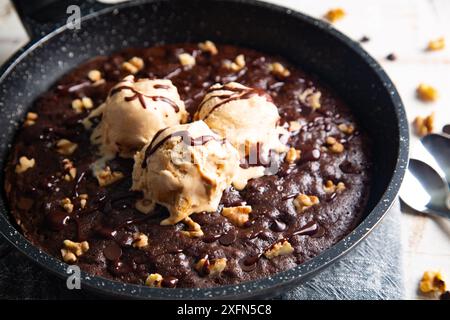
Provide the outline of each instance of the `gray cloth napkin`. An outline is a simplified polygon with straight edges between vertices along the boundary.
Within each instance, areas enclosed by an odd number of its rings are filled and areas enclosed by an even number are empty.
[[[377,228],[360,245],[339,261],[321,273],[305,284],[290,292],[283,295],[282,299],[402,299],[403,286],[401,273],[400,214],[400,205],[396,202],[393,207]],[[46,272],[8,244],[0,237],[0,299],[95,299],[100,297],[84,290],[71,290],[66,289],[65,281]]]
[[[402,273],[401,238],[401,213],[398,199],[376,229],[358,246],[339,261],[294,290],[283,295],[282,299],[304,300],[367,299],[402,299],[404,290]]]

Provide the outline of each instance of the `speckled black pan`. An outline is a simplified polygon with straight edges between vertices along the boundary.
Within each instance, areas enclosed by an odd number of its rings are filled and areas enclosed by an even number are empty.
[[[334,29],[328,24],[285,8],[251,0],[190,0],[132,2],[104,9],[83,18],[81,30],[75,31],[61,27],[27,45],[4,65],[0,74],[0,136],[0,167],[4,165],[17,125],[34,99],[43,92],[59,77],[83,61],[96,55],[107,54],[128,46],[150,46],[156,43],[195,41],[210,39],[216,42],[241,45],[284,56],[322,78],[344,97],[373,141],[374,171],[370,198],[361,224],[343,240],[313,259],[292,269],[255,281],[208,289],[159,289],[117,282],[82,273],[82,285],[103,293],[124,297],[165,299],[186,298],[192,299],[266,297],[273,296],[303,282],[344,255],[366,236],[381,220],[396,196],[405,171],[408,158],[408,125],[403,106],[395,87],[380,66],[356,43]],[[60,276],[65,276],[67,265],[30,244],[20,233],[10,218],[5,197],[3,193],[0,202],[0,231],[10,242],[34,261]]]

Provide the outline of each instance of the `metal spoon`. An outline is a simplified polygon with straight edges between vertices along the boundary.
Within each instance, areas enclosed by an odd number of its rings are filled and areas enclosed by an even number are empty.
[[[448,135],[434,134],[429,134],[421,139],[421,141],[424,146],[428,151],[434,158],[440,167],[443,171],[446,179],[449,184],[450,182],[450,139]]]
[[[411,159],[400,191],[400,196],[403,201],[412,208],[423,213],[448,218],[450,218],[450,194],[448,184],[433,168],[424,162],[416,159]]]

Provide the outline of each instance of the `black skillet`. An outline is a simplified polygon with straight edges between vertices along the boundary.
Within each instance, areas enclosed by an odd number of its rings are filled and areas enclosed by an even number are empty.
[[[241,45],[284,56],[308,71],[313,72],[331,85],[350,105],[354,113],[373,141],[373,153],[374,171],[370,197],[361,222],[355,230],[335,245],[318,256],[292,269],[255,281],[207,289],[158,289],[122,283],[82,273],[82,285],[99,292],[119,297],[150,298],[163,299],[190,298],[194,299],[227,298],[270,297],[302,283],[345,254],[370,233],[383,217],[395,199],[408,162],[408,124],[401,100],[393,84],[378,64],[356,43],[334,29],[329,24],[285,8],[252,0],[208,0],[136,1],[107,7],[91,1],[80,1],[84,14],[93,11],[83,18],[80,30],[71,30],[64,26],[55,29],[55,22],[48,22],[48,16],[59,19],[66,17],[65,7],[78,1],[59,1],[51,10],[45,7],[38,10],[17,4],[19,11],[33,40],[10,59],[2,68],[0,74],[0,108],[2,116],[0,120],[0,168],[4,165],[17,125],[34,99],[43,92],[62,75],[90,57],[111,53],[125,47],[148,46],[158,43],[184,42],[189,41],[196,42],[207,39],[217,42]],[[13,245],[38,264],[62,277],[66,276],[67,265],[30,244],[20,233],[10,219],[6,201],[3,194],[0,200],[0,231]],[[51,27],[53,31],[46,33]]]

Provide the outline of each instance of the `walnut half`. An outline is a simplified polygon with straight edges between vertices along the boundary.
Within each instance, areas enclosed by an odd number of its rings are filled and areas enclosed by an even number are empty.
[[[222,215],[228,219],[235,225],[242,227],[249,219],[249,215],[252,211],[252,207],[247,205],[243,206],[229,207],[224,207],[222,210]]]
[[[183,221],[186,225],[187,226],[187,230],[183,231],[181,231],[182,234],[187,236],[191,238],[195,238],[200,237],[204,235],[203,231],[201,230],[201,226],[189,217],[186,217]]]
[[[63,249],[61,249],[61,253],[64,261],[68,263],[73,263],[77,261],[77,257],[81,256],[89,250],[89,244],[86,240],[80,243],[71,241],[72,240],[64,240],[63,245]]]
[[[309,208],[317,204],[320,202],[318,197],[316,196],[309,195],[303,194],[299,194],[294,200],[293,202],[296,209],[298,213],[300,213]]]
[[[264,252],[264,256],[268,259],[272,259],[278,256],[290,254],[294,252],[294,248],[291,245],[286,239],[281,239],[283,240],[278,241],[274,244],[268,249]]]
[[[209,260],[207,255],[206,257],[202,258],[195,264],[194,268],[200,275],[204,275],[215,276],[221,273],[225,268],[227,263],[227,259],[225,258],[221,258]]]
[[[442,293],[446,291],[446,285],[445,276],[439,271],[425,271],[419,285],[419,287],[421,292],[425,293],[436,292],[440,292]]]

